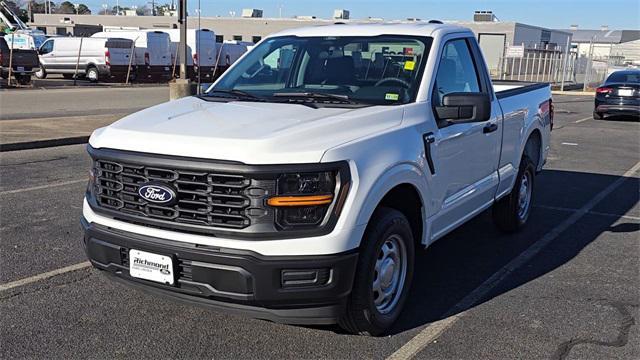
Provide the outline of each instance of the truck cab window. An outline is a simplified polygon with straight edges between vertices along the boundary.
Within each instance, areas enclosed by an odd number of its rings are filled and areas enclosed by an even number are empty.
[[[477,73],[472,59],[472,55],[465,40],[463,39],[458,39],[447,42],[444,46],[437,72],[434,89],[433,100],[435,106],[442,106],[442,99],[444,95],[456,92],[465,92],[476,93],[480,91]]]

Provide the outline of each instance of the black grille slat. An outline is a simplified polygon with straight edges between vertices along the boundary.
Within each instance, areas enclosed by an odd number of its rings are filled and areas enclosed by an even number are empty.
[[[242,175],[179,169],[129,164],[112,161],[96,160],[94,165],[96,177],[96,201],[99,206],[138,217],[194,225],[242,229],[252,224],[246,212],[251,202],[246,190],[251,186],[252,180]],[[151,181],[165,183],[176,188],[178,201],[175,205],[167,206],[152,203],[139,196],[138,191],[141,185]]]

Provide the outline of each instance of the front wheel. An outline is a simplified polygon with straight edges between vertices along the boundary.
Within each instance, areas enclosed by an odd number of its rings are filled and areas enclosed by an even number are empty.
[[[501,230],[505,232],[514,232],[520,230],[526,223],[530,214],[533,196],[533,191],[535,172],[535,168],[533,163],[526,154],[521,160],[520,166],[514,186],[510,194],[501,199],[493,205],[492,214],[495,225]]]
[[[414,258],[414,238],[407,218],[400,211],[383,207],[376,210],[370,221],[362,241],[361,250],[356,271],[352,292],[349,297],[345,314],[337,321],[341,327],[350,333],[376,336],[385,332],[396,321],[402,310],[410,287],[413,274]]]
[[[48,76],[47,75],[46,71],[43,66],[40,66],[39,70],[35,72],[35,74],[36,78],[40,79],[44,79]]]

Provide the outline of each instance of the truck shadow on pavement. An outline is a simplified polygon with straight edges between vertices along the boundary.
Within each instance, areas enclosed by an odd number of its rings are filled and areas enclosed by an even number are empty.
[[[536,192],[533,209],[528,225],[522,232],[510,235],[499,232],[492,224],[490,209],[438,241],[425,251],[416,251],[416,264],[411,292],[402,315],[389,334],[394,335],[444,318],[445,314],[452,315],[451,309],[490,277],[580,208],[586,204],[597,194],[617,180],[618,176],[555,170],[545,170],[536,179]],[[544,275],[569,262],[587,246],[605,232],[627,233],[638,232],[640,223],[635,217],[621,217],[638,203],[640,182],[639,178],[627,178],[620,186],[597,204],[575,224],[559,235],[527,263],[513,272],[472,307],[481,304]],[[468,310],[462,307],[458,312]]]

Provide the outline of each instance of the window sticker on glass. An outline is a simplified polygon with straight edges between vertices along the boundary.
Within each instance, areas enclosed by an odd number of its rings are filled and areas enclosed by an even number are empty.
[[[399,94],[393,93],[386,93],[385,98],[385,100],[397,101],[399,98]]]
[[[406,61],[404,65],[404,69],[409,71],[413,71],[415,67],[415,61]]]

